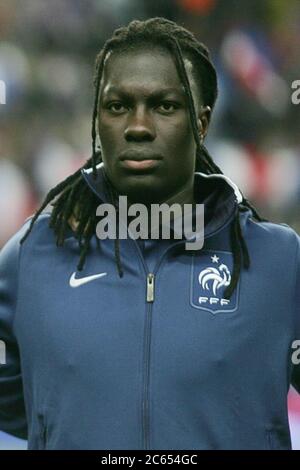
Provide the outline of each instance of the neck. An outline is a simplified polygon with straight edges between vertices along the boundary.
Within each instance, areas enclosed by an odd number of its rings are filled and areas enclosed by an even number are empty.
[[[167,203],[165,204],[171,205],[175,203],[179,204],[182,206],[185,204],[193,204],[195,203],[194,192],[194,184],[192,184],[187,187],[184,187],[182,190],[159,203]]]
[[[194,209],[196,202],[194,195],[194,180],[190,185],[186,186],[176,193],[165,199],[162,198],[159,202],[156,202],[156,204],[165,204],[170,207],[174,204],[179,204],[182,209],[182,215],[183,213],[185,204],[192,204]],[[147,200],[146,204],[142,199],[137,201],[133,201],[127,198],[128,208],[133,204],[138,202],[145,204],[148,210],[148,231],[152,227],[151,214],[151,205],[155,202],[149,203]],[[171,211],[169,212],[170,222],[174,221],[173,220],[176,215],[176,212]],[[128,222],[134,218],[132,217],[128,217]],[[150,237],[150,232],[148,232],[148,236]]]
[[[147,208],[151,208],[151,204],[166,204],[170,206],[173,204],[179,204],[182,206],[185,204],[193,204],[196,202],[194,196],[194,178],[185,185],[185,186],[178,191],[166,197],[159,198],[154,196],[151,200],[149,197],[143,197],[131,199],[128,195],[127,201],[129,206],[135,203],[140,203],[144,204]],[[146,194],[142,196],[147,196]]]

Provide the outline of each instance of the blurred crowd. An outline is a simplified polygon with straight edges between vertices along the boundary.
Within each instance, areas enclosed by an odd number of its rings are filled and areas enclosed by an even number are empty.
[[[155,16],[162,16],[178,22],[190,30],[210,48],[219,79],[219,94],[206,144],[215,161],[228,176],[232,178],[265,218],[289,224],[300,233],[300,105],[292,104],[292,82],[300,79],[300,0],[290,0],[120,0],[0,0],[0,81],[5,84],[5,95],[0,102],[0,248],[36,208],[50,188],[80,167],[91,154],[91,126],[94,62],[96,55],[115,28],[126,24],[133,19],[144,19]]]

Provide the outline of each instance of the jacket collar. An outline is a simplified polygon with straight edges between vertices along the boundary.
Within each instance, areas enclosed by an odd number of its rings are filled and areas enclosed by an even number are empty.
[[[213,174],[209,175],[199,172],[195,172],[195,184],[194,186],[196,202],[204,204],[205,238],[211,236],[225,227],[232,219],[238,209],[238,204],[242,202],[243,197],[236,184],[231,181],[227,176],[220,174]],[[87,169],[82,169],[82,174],[85,181],[89,187],[96,195],[102,203],[106,202],[110,202],[108,187],[108,181],[105,174],[103,161],[97,165],[97,177],[94,179],[91,168]]]

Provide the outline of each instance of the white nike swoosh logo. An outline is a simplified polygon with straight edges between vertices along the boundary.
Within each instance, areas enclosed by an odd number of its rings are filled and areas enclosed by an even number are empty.
[[[94,280],[102,277],[108,274],[106,273],[101,273],[77,279],[75,278],[76,274],[76,272],[74,272],[71,277],[69,281],[69,283],[70,287],[75,288],[85,284]]]

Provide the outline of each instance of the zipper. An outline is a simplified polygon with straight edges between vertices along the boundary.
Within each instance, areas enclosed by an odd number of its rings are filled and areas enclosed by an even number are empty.
[[[155,278],[153,273],[148,273],[147,278],[147,302],[153,302],[154,300],[154,280]]]
[[[47,426],[45,422],[45,418],[42,416],[39,418],[40,422],[40,432],[39,430],[40,443],[42,450],[45,450],[47,446]]]
[[[44,449],[48,448],[47,447],[47,441],[48,435],[47,435],[48,433],[47,426],[45,423],[43,430],[43,441]]]
[[[145,334],[144,365],[143,395],[142,406],[142,410],[143,448],[145,449],[149,449],[149,435],[150,431],[149,427],[149,383],[150,363],[151,325],[152,315],[151,317],[152,304],[148,302],[147,308],[145,326]]]
[[[154,288],[155,277],[163,260],[168,252],[174,247],[184,243],[187,240],[182,240],[167,248],[157,263],[153,272],[154,273],[149,273],[145,261],[144,257],[138,244],[133,237],[132,239],[138,252],[143,265],[146,276],[146,314],[144,334],[144,363],[143,386],[142,409],[142,432],[143,450],[149,450],[149,436],[150,432],[149,425],[149,383],[150,361],[151,330],[152,311],[152,307],[155,299]]]

